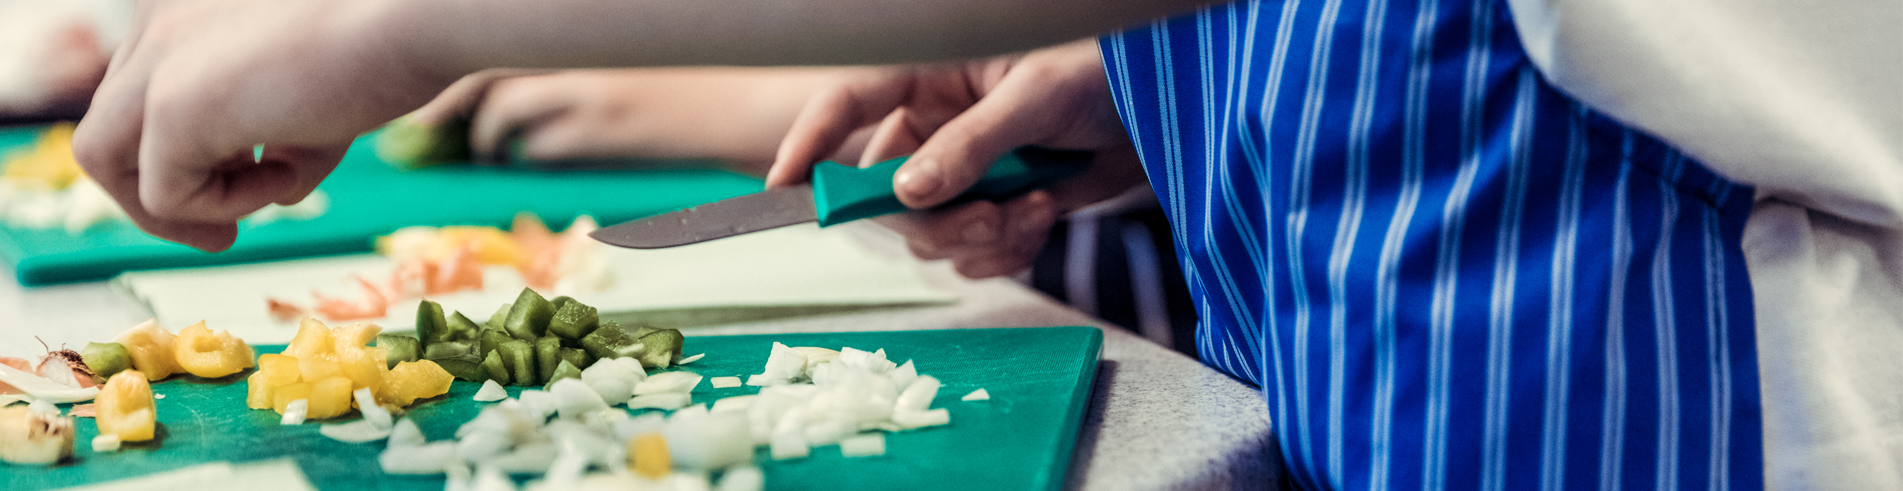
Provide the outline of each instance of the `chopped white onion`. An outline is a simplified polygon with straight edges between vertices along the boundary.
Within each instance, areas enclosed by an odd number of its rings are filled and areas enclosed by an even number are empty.
[[[683,410],[668,419],[662,433],[667,440],[670,457],[676,466],[701,469],[717,469],[751,460],[754,447],[746,416],[738,413],[713,413]]]
[[[885,437],[883,433],[867,433],[843,439],[839,443],[841,454],[846,457],[858,457],[879,456],[885,454]]]
[[[635,386],[634,392],[636,396],[661,393],[690,393],[704,377],[692,372],[678,371],[676,372],[667,372],[651,375],[645,380]]]
[[[740,465],[726,468],[719,481],[715,491],[764,491],[764,475],[758,467],[751,465]]]
[[[470,486],[468,491],[518,491],[518,489],[502,470],[491,466],[479,466],[474,479]]]
[[[404,418],[396,422],[391,431],[388,443],[389,448],[420,447],[427,444],[427,440],[416,423],[411,418]]]
[[[99,452],[99,453],[116,451],[120,448],[122,441],[116,434],[102,434],[94,438],[91,443],[93,452]]]
[[[444,474],[448,468],[461,466],[456,460],[457,445],[453,442],[446,441],[414,446],[392,446],[379,455],[379,463],[383,472],[387,474],[423,475]]]
[[[648,376],[645,368],[638,359],[630,357],[614,358],[616,363],[639,375],[635,380],[638,382]]]
[[[666,392],[636,396],[627,402],[628,409],[636,409],[651,408],[672,410],[684,407],[691,403],[691,395],[685,393],[671,392]]]
[[[581,380],[570,378],[554,381],[550,388],[550,393],[555,397],[555,404],[560,416],[566,419],[580,419],[585,414],[595,411],[609,409],[602,397]]]
[[[785,433],[777,433],[772,436],[770,443],[769,454],[775,460],[782,460],[808,457],[810,453],[810,448],[803,437],[797,432],[789,432]]]
[[[284,412],[281,417],[280,422],[281,425],[301,425],[306,421],[308,413],[308,399],[298,399],[288,403]]]
[[[675,365],[683,365],[691,363],[701,359],[706,355],[703,353],[686,357],[678,361]]]
[[[483,460],[477,463],[482,466],[491,467],[513,474],[546,473],[558,453],[554,444],[547,442],[541,442],[518,446],[510,452]]]
[[[523,390],[518,395],[517,399],[527,415],[534,418],[545,419],[554,414],[558,408],[557,398],[549,392],[540,390]]]
[[[511,444],[508,437],[503,433],[477,432],[463,437],[456,443],[458,456],[472,462],[478,462],[498,456],[506,452]]]
[[[565,490],[573,487],[581,478],[588,468],[590,459],[579,450],[572,445],[563,444],[544,477],[542,482],[548,489],[559,490]]]
[[[370,389],[366,387],[355,391],[354,396],[364,420],[387,434],[393,423],[391,414],[376,403]]]
[[[638,435],[649,433],[658,433],[665,427],[665,416],[659,413],[649,413],[626,420],[617,422],[613,426],[614,436],[620,441],[626,441]]]
[[[633,396],[634,387],[643,377],[618,363],[602,363],[598,362],[581,371],[581,380],[597,393],[604,401],[623,401]]]
[[[986,389],[981,388],[971,392],[961,398],[962,401],[985,401],[990,399],[990,396]]]
[[[711,412],[747,411],[760,397],[757,395],[742,395],[724,398],[717,400],[710,409]]]
[[[913,362],[909,360],[888,373],[888,375],[895,386],[901,388],[907,387],[919,377]]]
[[[921,375],[912,384],[908,385],[898,397],[894,407],[894,411],[922,411],[928,408],[935,397],[937,392],[942,385],[939,380],[929,375]]]
[[[950,419],[948,410],[941,408],[924,411],[897,411],[892,416],[892,421],[904,429],[911,429],[948,424]]]
[[[391,430],[388,426],[379,426],[366,419],[346,423],[325,425],[320,428],[320,434],[333,439],[349,443],[364,443],[384,439],[389,435]]]
[[[480,402],[493,402],[508,398],[506,388],[492,379],[485,381],[481,387],[474,395],[473,400]]]
[[[742,385],[740,378],[736,376],[729,376],[725,377],[714,377],[710,379],[710,383],[713,388],[731,388],[738,387]]]

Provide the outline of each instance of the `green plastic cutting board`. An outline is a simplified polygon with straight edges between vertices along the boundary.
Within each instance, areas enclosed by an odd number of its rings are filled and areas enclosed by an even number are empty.
[[[707,357],[681,368],[710,377],[758,374],[774,341],[796,346],[883,348],[894,361],[913,360],[921,374],[933,375],[945,383],[930,407],[950,409],[950,425],[889,434],[884,457],[842,458],[836,446],[819,447],[805,460],[771,461],[763,447],[756,454],[771,490],[1055,490],[1063,486],[1098,363],[1102,332],[1090,326],[702,337],[687,337],[683,354],[705,353]],[[97,431],[91,419],[79,419],[77,456],[71,463],[51,468],[0,465],[0,481],[7,490],[26,491],[86,484],[160,472],[213,461],[243,462],[290,457],[321,490],[440,490],[442,477],[386,476],[379,471],[377,457],[384,443],[348,444],[321,437],[318,425],[279,426],[276,412],[245,408],[247,372],[218,380],[176,378],[153,385],[161,426],[159,441],[103,454],[92,452],[87,444]],[[486,404],[471,399],[479,384],[458,381],[447,395],[417,404],[409,414],[432,441],[447,439]],[[754,387],[714,389],[705,381],[692,392],[695,404],[759,391]],[[989,391],[992,400],[964,402],[959,398],[980,387]],[[271,346],[259,351],[276,353],[282,346]]]
[[[331,198],[328,212],[307,221],[278,221],[241,229],[237,242],[228,252],[210,254],[150,237],[126,222],[104,223],[76,236],[61,229],[26,229],[0,224],[0,254],[13,268],[20,284],[32,285],[108,278],[123,271],[228,264],[369,251],[373,238],[405,226],[466,224],[505,226],[517,212],[532,211],[558,229],[584,213],[607,225],[762,190],[762,182],[746,176],[718,170],[680,169],[542,171],[514,168],[456,165],[401,172],[376,158],[368,135],[358,141],[331,176],[319,187]],[[44,127],[0,128],[0,157],[32,143]]]

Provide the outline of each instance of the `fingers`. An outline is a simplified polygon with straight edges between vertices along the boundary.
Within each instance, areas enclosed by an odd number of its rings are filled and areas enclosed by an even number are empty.
[[[924,142],[924,137],[914,129],[913,123],[909,120],[912,112],[904,108],[899,108],[890,113],[873,132],[859,158],[859,165],[864,167],[896,157],[913,153]]]
[[[1035,191],[1001,204],[980,200],[946,209],[916,212],[881,219],[882,223],[905,235],[913,255],[930,260],[949,259],[960,274],[974,279],[1012,274],[1029,267],[1044,243],[1059,214],[1051,195],[1042,191]]]
[[[910,91],[914,78],[909,67],[882,70],[821,92],[811,98],[794,122],[783,139],[773,165],[765,179],[769,187],[785,186],[806,181],[814,164],[837,150],[856,130],[884,117],[898,107]]]
[[[432,127],[445,123],[458,117],[466,117],[472,114],[492,85],[504,79],[550,73],[548,70],[514,69],[503,68],[486,70],[469,75],[457,80],[428,103],[409,114],[408,118],[420,125]]]
[[[293,172],[293,184],[288,193],[276,199],[275,203],[288,206],[300,202],[310,195],[336,167],[348,149],[348,145],[325,147],[274,146],[267,144],[258,160],[268,162],[281,162],[289,165]]]
[[[1062,127],[1064,122],[1058,119],[1067,112],[1055,110],[1025,110],[1046,107],[1049,101],[1032,100],[1042,94],[1034,76],[1013,76],[1007,78],[996,88],[966,111],[951,119],[933,133],[894,177],[894,186],[900,200],[911,208],[925,208],[937,205],[956,197],[978,180],[998,157],[1017,147],[1037,143],[1049,138],[1054,130]]]
[[[532,82],[552,79],[508,79],[495,84],[481,103],[471,122],[470,144],[472,152],[481,160],[496,162],[506,160],[507,149],[503,147],[509,139],[521,134],[537,122],[556,117],[574,106],[573,92],[561,90],[564,85]]]

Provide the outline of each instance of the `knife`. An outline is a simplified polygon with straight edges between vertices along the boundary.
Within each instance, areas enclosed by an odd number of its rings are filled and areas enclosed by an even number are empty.
[[[830,161],[816,163],[809,183],[764,191],[678,210],[599,229],[590,234],[596,240],[619,247],[646,249],[673,247],[808,222],[817,221],[821,227],[910,210],[897,197],[893,189],[893,176],[909,155],[858,168]],[[1081,173],[1088,165],[1091,153],[1023,147],[1003,156],[971,187],[943,207],[979,199],[998,200],[1007,199]]]

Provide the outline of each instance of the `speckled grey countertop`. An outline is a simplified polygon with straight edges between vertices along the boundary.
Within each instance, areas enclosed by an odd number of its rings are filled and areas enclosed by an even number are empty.
[[[1190,358],[1063,305],[1009,279],[969,280],[957,276],[945,264],[927,264],[924,269],[932,285],[959,296],[959,302],[944,306],[880,310],[691,328],[689,335],[705,335],[1077,325],[1097,326],[1105,330],[1102,360],[1066,488],[1083,490],[1226,489],[1273,489],[1276,453],[1271,437],[1266,405],[1259,391],[1211,369]],[[41,352],[36,336],[50,345],[83,345],[86,341],[108,338],[149,316],[141,305],[114,292],[101,282],[23,288],[9,279],[0,282],[0,355],[20,356]],[[896,238],[873,227],[861,227],[854,232],[881,255],[904,250]]]

